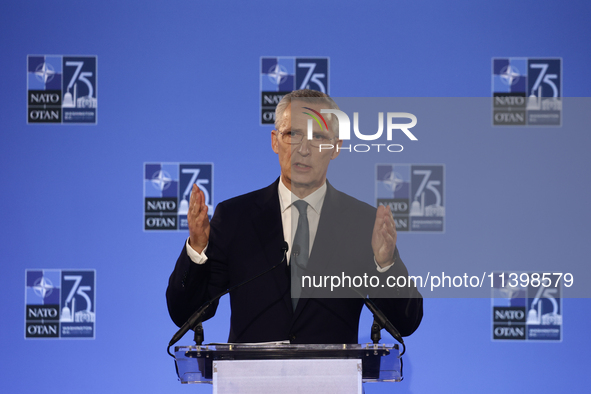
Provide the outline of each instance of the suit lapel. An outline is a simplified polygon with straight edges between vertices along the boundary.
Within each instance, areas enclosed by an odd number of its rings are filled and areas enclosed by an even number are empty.
[[[253,226],[257,234],[259,240],[264,250],[267,262],[264,265],[263,269],[271,267],[280,262],[283,256],[281,250],[284,240],[282,221],[280,209],[278,190],[278,180],[268,187],[261,190],[262,198],[257,198],[258,210],[252,212]],[[291,313],[292,309],[289,287],[289,276],[286,276],[286,268],[278,267],[267,275],[273,276],[279,295],[282,295],[285,306]],[[286,283],[288,287],[286,292]]]

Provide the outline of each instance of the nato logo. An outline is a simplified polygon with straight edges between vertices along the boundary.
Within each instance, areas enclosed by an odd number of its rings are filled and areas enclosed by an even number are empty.
[[[492,65],[493,121],[493,125],[526,126],[560,126],[562,117],[562,58],[492,58]]]
[[[97,56],[86,56],[28,55],[27,60],[27,80],[28,100],[27,123],[97,124]]]
[[[376,164],[376,205],[384,205],[390,208],[393,214],[397,231],[422,232],[444,232],[445,205],[444,196],[444,165],[393,164]]]
[[[492,305],[492,340],[550,341],[562,341],[562,307],[561,286],[559,282],[554,279],[539,280],[544,277],[538,273],[507,273],[497,272],[493,274]]]
[[[94,339],[95,335],[96,308],[95,303],[95,270],[60,270],[50,269],[48,270],[26,270],[25,331],[25,338],[69,338]]]
[[[188,230],[187,216],[189,207],[189,201],[193,185],[196,184],[203,191],[205,198],[205,203],[208,207],[208,215],[210,220],[213,213],[213,163],[144,163],[144,231],[163,230]]]
[[[275,118],[275,108],[284,95],[294,90],[305,89],[310,89],[320,91],[329,95],[329,57],[261,57],[260,80],[261,102],[261,125],[274,124]]]

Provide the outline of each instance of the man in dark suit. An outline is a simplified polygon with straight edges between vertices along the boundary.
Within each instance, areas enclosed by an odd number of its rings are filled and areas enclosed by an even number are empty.
[[[400,258],[396,246],[396,231],[391,212],[385,207],[374,208],[334,189],[326,180],[328,163],[340,154],[336,147],[342,144],[331,122],[314,124],[313,139],[306,139],[306,116],[323,108],[338,108],[332,100],[320,92],[301,90],[285,96],[276,111],[276,129],[272,133],[272,148],[279,158],[282,175],[270,186],[220,203],[209,224],[203,192],[195,185],[192,192],[188,216],[190,235],[171,275],[167,292],[169,313],[176,324],[181,326],[199,306],[216,295],[280,262],[283,256],[282,245],[287,241],[291,252],[289,262],[230,293],[231,319],[229,342],[257,342],[289,340],[293,343],[357,343],[359,319],[364,300],[348,290],[338,293],[338,299],[329,290],[302,288],[299,284],[302,275],[320,275],[342,271],[347,276],[368,274],[380,278],[380,283],[385,283],[388,276],[408,276],[407,270]],[[422,299],[416,288],[410,286],[385,293],[381,290],[374,293],[374,300],[403,336],[412,334],[422,319]],[[207,317],[214,316],[216,304]]]

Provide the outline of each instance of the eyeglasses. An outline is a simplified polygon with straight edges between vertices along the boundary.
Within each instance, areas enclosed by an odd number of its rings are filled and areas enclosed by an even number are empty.
[[[307,139],[306,134],[300,131],[293,131],[289,130],[287,131],[279,132],[279,137],[283,143],[294,145],[301,144],[305,138]],[[308,143],[313,147],[319,147],[323,144],[330,144],[331,141],[335,140],[335,137],[330,138],[324,134],[316,132],[314,132],[311,140],[308,140]]]

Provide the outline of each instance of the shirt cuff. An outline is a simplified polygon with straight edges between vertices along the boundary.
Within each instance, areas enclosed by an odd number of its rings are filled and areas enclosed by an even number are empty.
[[[196,252],[190,245],[189,242],[189,238],[187,238],[186,243],[186,249],[188,257],[195,263],[199,265],[203,264],[207,261],[207,257],[205,253],[207,249],[207,245],[201,253]]]
[[[377,262],[375,259],[375,255],[374,257],[374,261],[376,265],[377,270],[379,273],[383,273],[389,270],[394,264],[394,262],[391,264],[385,267],[381,267]]]

